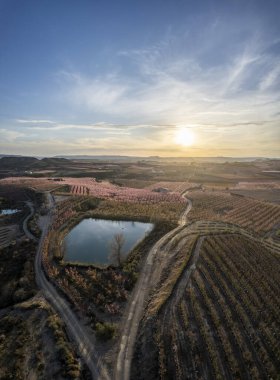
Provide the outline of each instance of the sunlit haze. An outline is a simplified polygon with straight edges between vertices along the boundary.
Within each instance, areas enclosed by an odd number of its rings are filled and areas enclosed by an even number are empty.
[[[65,154],[93,155],[108,154],[144,156],[250,156],[279,157],[280,147],[280,25],[279,20],[280,2],[275,0],[226,1],[222,0],[190,1],[173,0],[125,1],[41,1],[33,0],[21,1],[1,0],[0,5],[1,30],[0,39],[1,58],[0,63],[0,153],[46,156]]]
[[[186,128],[181,128],[176,131],[175,132],[175,142],[180,145],[186,146],[190,146],[194,144],[194,138],[195,140],[194,133]]]

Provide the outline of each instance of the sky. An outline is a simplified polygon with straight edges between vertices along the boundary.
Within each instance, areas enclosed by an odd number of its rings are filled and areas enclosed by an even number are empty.
[[[111,154],[143,156],[185,156],[280,157],[280,0],[110,0],[0,0],[0,153],[45,156],[68,154],[94,155]]]

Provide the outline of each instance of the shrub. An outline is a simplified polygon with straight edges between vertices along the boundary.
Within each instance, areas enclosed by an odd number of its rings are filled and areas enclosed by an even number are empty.
[[[101,323],[97,322],[95,326],[96,331],[96,335],[98,339],[103,340],[108,340],[112,338],[114,336],[115,332],[115,325],[110,323],[104,322],[106,323]]]
[[[90,210],[94,210],[99,205],[100,201],[99,199],[95,198],[89,198],[87,199],[76,206],[75,211],[80,212],[80,211],[85,212]]]

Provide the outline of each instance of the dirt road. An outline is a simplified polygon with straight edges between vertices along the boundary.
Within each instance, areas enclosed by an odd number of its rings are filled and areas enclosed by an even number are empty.
[[[60,295],[55,288],[47,278],[44,272],[42,265],[43,243],[52,221],[52,216],[54,208],[54,200],[51,194],[47,192],[49,203],[49,211],[42,226],[42,234],[38,245],[35,263],[36,282],[38,286],[42,291],[44,295],[60,316],[65,323],[70,336],[75,343],[79,352],[85,363],[86,363],[92,374],[93,379],[104,380],[109,380],[110,377],[106,368],[101,361],[95,349],[93,336],[89,333],[85,327],[75,315],[67,303]],[[28,230],[26,224],[25,231],[27,236],[35,238]],[[31,210],[33,210],[31,205]]]
[[[179,226],[162,237],[153,247],[148,254],[147,258],[140,276],[132,295],[124,327],[122,333],[120,345],[115,368],[115,380],[130,380],[130,370],[136,336],[138,330],[138,326],[141,319],[145,301],[150,289],[152,269],[156,255],[164,253],[164,246],[170,239],[175,237],[186,223],[187,216],[192,207],[192,202],[187,199],[188,205],[186,209],[179,219]]]
[[[30,239],[35,241],[39,241],[38,240],[29,230],[27,224],[28,222],[34,214],[34,207],[31,201],[27,201],[26,203],[30,210],[30,212],[24,220],[23,223],[23,230],[26,236]]]

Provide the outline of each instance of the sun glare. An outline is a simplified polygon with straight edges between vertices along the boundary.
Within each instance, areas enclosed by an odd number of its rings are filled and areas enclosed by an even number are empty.
[[[180,145],[185,146],[189,146],[193,145],[195,138],[193,132],[186,128],[181,128],[175,132],[175,142]]]

